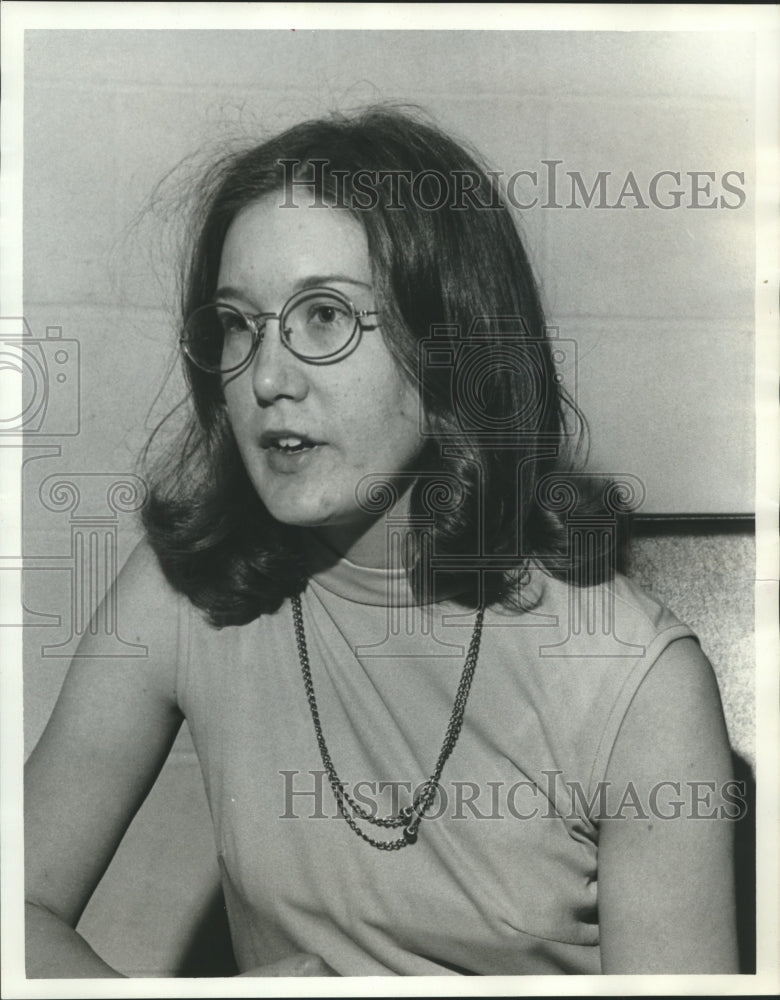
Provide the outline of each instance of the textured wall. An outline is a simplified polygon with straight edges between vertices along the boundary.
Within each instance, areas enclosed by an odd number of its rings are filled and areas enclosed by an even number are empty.
[[[564,342],[565,373],[593,428],[593,462],[604,471],[638,474],[647,484],[646,512],[752,512],[753,288],[753,39],[748,33],[296,32],[27,31],[25,61],[25,310],[36,336],[53,324],[82,343],[82,431],[63,443],[63,466],[127,471],[144,437],[143,419],[156,396],[174,343],[171,239],[176,235],[175,183],[167,183],[149,203],[153,187],[186,156],[220,149],[237,137],[259,137],[309,116],[377,101],[413,101],[430,110],[442,125],[475,145],[506,178],[522,170],[537,172],[513,186],[518,203],[539,205],[518,213],[549,312]],[[578,173],[588,190],[607,172],[607,205],[614,205],[630,172],[635,176],[647,207],[628,196],[617,210],[573,196],[566,172]],[[680,171],[680,184],[662,177],[657,200],[673,205],[670,189],[682,190],[681,208],[660,208],[649,199],[650,180],[661,171]],[[690,172],[713,172],[710,194],[693,196]],[[555,161],[560,177],[553,198],[543,161]],[[730,182],[745,192],[742,206],[724,187],[723,175],[736,170]],[[578,344],[578,369],[574,370],[569,341]]]

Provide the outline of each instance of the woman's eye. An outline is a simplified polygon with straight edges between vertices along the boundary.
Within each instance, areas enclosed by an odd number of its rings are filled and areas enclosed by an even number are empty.
[[[323,325],[329,325],[343,321],[345,315],[344,311],[331,304],[321,304],[313,307],[310,314],[312,320]]]
[[[219,320],[222,333],[225,337],[238,335],[244,332],[247,327],[245,322],[242,317],[236,315],[223,313]]]
[[[335,352],[348,342],[354,330],[355,321],[350,305],[341,301],[338,297],[322,294],[301,300],[286,314],[284,335],[288,344],[302,356],[315,358],[325,356]]]

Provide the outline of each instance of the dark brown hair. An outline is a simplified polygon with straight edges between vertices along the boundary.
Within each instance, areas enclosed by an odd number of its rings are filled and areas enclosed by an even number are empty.
[[[318,199],[322,211],[342,206],[358,219],[367,234],[383,337],[402,371],[419,386],[422,404],[433,431],[410,500],[412,514],[433,514],[430,551],[435,559],[450,560],[449,586],[473,602],[474,556],[479,558],[482,599],[518,603],[518,582],[531,559],[548,563],[557,576],[564,574],[565,526],[560,516],[539,500],[540,479],[565,465],[568,444],[584,424],[562,389],[535,281],[513,217],[504,203],[496,180],[468,150],[415,113],[376,107],[353,115],[304,122],[263,143],[221,159],[207,172],[196,192],[192,245],[182,285],[181,321],[214,296],[225,235],[239,211],[270,192],[307,206]],[[244,623],[273,610],[301,586],[306,574],[298,530],[273,521],[250,483],[238,453],[224,407],[220,377],[203,372],[183,358],[193,406],[192,419],[172,452],[150,472],[150,498],[144,512],[145,529],[169,580],[218,626]],[[419,594],[428,584],[419,550],[408,562],[410,577]],[[406,178],[376,198],[366,196],[366,179]],[[465,198],[461,179],[468,174],[474,194]],[[376,483],[365,495],[369,506],[381,491]],[[307,186],[290,188],[291,169]]]

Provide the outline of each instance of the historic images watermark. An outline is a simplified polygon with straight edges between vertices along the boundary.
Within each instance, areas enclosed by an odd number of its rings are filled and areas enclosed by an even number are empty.
[[[508,174],[502,171],[453,170],[446,172],[430,169],[417,172],[397,169],[327,170],[328,176],[335,185],[334,194],[327,198],[322,194],[328,159],[301,160],[292,158],[278,161],[284,172],[284,199],[279,206],[285,208],[311,207],[316,208],[337,207],[370,212],[381,205],[387,210],[402,210],[410,203],[426,211],[498,210],[502,208],[502,193],[509,205],[518,210],[547,209],[600,209],[604,210],[641,209],[676,210],[741,209],[747,202],[744,170],[696,170],[664,169],[651,174],[641,171],[614,172],[610,170],[585,172],[566,168],[564,159],[543,159],[535,169],[524,169]]]
[[[551,769],[541,771],[543,780],[537,783],[525,777],[512,782],[504,780],[483,781],[453,780],[438,783],[431,808],[425,811],[425,820],[445,818],[456,820],[578,820],[585,816],[594,821],[613,820],[742,820],[748,812],[745,782],[733,779],[718,783],[713,780],[660,780],[649,786],[628,781],[623,787],[602,779],[590,791],[577,781],[564,780],[562,770]],[[329,819],[342,817],[324,770],[302,771],[291,769],[278,771],[281,810],[278,819]],[[350,786],[344,783],[354,801],[373,819],[383,815],[396,815],[411,804],[420,801],[430,783],[429,779],[416,785],[411,781],[358,780]]]

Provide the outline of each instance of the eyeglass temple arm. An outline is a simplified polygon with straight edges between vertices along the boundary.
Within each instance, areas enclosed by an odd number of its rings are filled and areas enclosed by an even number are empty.
[[[375,316],[379,315],[379,310],[355,310],[355,315],[358,321],[362,321],[363,318],[369,316]],[[376,329],[379,324],[377,323],[368,324],[360,322],[360,324],[363,329],[370,330]]]

